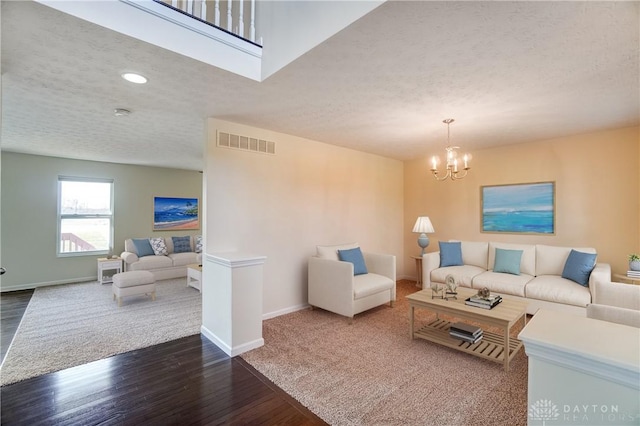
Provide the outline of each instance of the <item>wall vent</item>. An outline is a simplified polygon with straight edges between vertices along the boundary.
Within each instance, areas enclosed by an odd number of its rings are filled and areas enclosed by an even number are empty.
[[[254,138],[247,137],[224,132],[218,132],[217,146],[226,148],[235,149],[259,153],[270,154],[275,155],[275,142]]]

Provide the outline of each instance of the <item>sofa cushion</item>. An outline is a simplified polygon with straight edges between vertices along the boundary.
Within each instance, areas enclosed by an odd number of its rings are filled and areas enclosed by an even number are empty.
[[[511,250],[523,250],[520,266],[520,273],[533,276],[535,275],[536,257],[535,245],[514,244],[490,242],[489,245],[489,256],[488,269],[493,271],[495,262],[495,249],[497,248]]]
[[[440,267],[457,266],[463,265],[461,245],[461,242],[445,242],[439,241],[440,255]]]
[[[545,275],[556,275],[561,276],[563,272],[566,261],[572,249],[571,247],[563,247],[543,245],[538,244],[536,247],[536,276]],[[578,251],[588,253],[596,253],[595,248],[574,248]]]
[[[360,248],[358,246],[357,248],[342,250],[338,250],[338,256],[341,261],[351,262],[354,266],[354,275],[358,275],[367,274],[367,269],[363,255]]]
[[[338,261],[339,259],[338,254],[338,250],[343,250],[355,248],[359,247],[359,243],[344,243],[346,244],[323,246],[320,245],[316,246],[317,252],[317,257],[325,259],[334,260]]]
[[[561,277],[569,279],[583,286],[588,286],[591,272],[595,266],[597,255],[592,253],[585,253],[572,249],[568,257]]]
[[[582,307],[586,307],[587,304],[591,303],[591,294],[588,287],[584,287],[572,281],[556,275],[545,275],[543,276],[538,276],[527,284],[525,293],[527,298],[542,300]]]
[[[149,238],[150,243],[153,251],[155,255],[167,255],[168,253],[165,241],[165,239],[161,237],[157,237],[159,238]]]
[[[184,253],[172,253],[167,256],[172,261],[172,266],[185,266],[191,264],[198,263],[199,265],[200,261],[198,259],[198,254],[194,252],[188,252]]]
[[[197,253],[201,253],[202,251],[203,244],[202,241],[202,236],[200,235],[194,237],[194,251]]]
[[[472,242],[462,241],[461,244],[462,257],[464,265],[471,265],[479,267],[487,271],[488,261],[488,250],[489,244],[486,242]]]
[[[191,246],[191,240],[190,236],[185,236],[181,237],[172,237],[173,247],[173,253],[184,253],[192,251]]]
[[[171,259],[166,256],[161,256],[151,255],[149,256],[140,257],[138,261],[130,265],[130,270],[147,270],[172,267],[173,263]]]
[[[486,271],[486,269],[471,265],[463,265],[461,266],[453,266],[436,269],[431,272],[430,278],[432,282],[445,283],[446,276],[450,274],[455,278],[457,285],[470,288],[472,287],[472,278]]]
[[[487,271],[474,277],[472,283],[472,288],[477,289],[487,288],[492,292],[500,294],[505,294],[525,297],[525,288],[534,277],[530,275],[522,273],[518,275],[499,273],[491,271]]]
[[[522,256],[523,250],[508,250],[504,249],[496,248],[495,259],[494,265],[493,272],[500,273],[506,273],[516,275],[520,275],[520,264]]]
[[[154,252],[151,246],[150,242],[148,238],[141,238],[139,239],[134,239],[132,240],[136,249],[136,253],[139,257],[143,257],[150,256],[154,255]]]
[[[374,273],[369,273],[367,274],[362,274],[354,277],[354,298],[355,300],[374,294],[378,293],[387,289],[391,289],[395,283],[390,278]]]

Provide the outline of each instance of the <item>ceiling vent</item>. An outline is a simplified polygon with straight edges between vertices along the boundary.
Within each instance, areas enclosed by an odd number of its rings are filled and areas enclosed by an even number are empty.
[[[268,141],[260,139],[243,136],[218,131],[217,146],[227,148],[253,152],[275,155],[275,142]]]

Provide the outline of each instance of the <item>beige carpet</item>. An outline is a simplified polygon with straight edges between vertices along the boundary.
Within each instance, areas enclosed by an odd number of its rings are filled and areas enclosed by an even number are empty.
[[[501,364],[494,363],[422,340],[411,340],[409,334],[407,294],[416,290],[414,283],[406,281],[398,284],[398,300],[394,308],[382,306],[356,316],[351,326],[344,317],[320,310],[305,310],[265,321],[263,327],[265,346],[243,354],[242,358],[327,422],[333,425],[524,425],[527,421],[527,359],[522,349],[514,359],[509,373],[505,373]],[[417,317],[421,322],[433,318],[425,310],[417,310]]]
[[[125,352],[199,333],[201,324],[201,296],[197,290],[186,286],[186,278],[158,281],[156,285],[157,300],[153,301],[147,296],[131,296],[124,299],[120,309],[112,298],[111,285],[101,285],[96,282],[45,287],[36,289],[28,306],[0,370],[0,384],[5,385],[47,373],[79,365]]]

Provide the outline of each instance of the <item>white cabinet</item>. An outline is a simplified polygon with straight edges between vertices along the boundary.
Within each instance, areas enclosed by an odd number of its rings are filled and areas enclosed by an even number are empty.
[[[113,275],[122,272],[122,258],[98,258],[98,280],[99,284],[109,284],[113,282]]]

